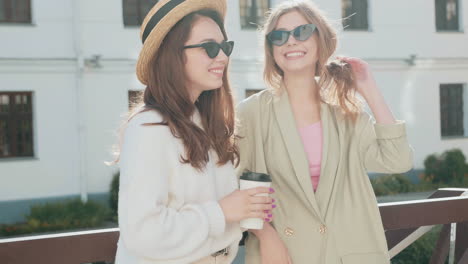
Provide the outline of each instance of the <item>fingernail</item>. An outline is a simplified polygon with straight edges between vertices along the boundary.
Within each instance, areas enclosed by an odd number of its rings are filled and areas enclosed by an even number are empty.
[[[265,218],[265,221],[269,222],[271,220],[269,218]]]
[[[272,203],[276,202],[275,201],[275,199],[272,199]]]
[[[270,193],[274,193],[276,191],[272,188],[270,188]]]
[[[273,203],[272,208],[276,208],[276,205],[274,204]]]
[[[268,214],[268,217],[271,218],[272,216],[272,214]]]
[[[264,210],[264,213],[268,213],[270,211],[268,210]]]

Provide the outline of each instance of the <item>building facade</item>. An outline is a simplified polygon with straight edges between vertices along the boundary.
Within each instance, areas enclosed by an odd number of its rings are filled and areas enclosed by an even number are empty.
[[[116,133],[134,92],[145,88],[137,80],[135,73],[136,60],[140,49],[139,26],[146,12],[157,0],[79,0],[0,0],[0,117],[0,223],[19,221],[33,202],[79,196],[84,200],[108,193],[111,177],[119,168],[105,165],[105,161],[112,161],[111,148],[117,141]],[[396,116],[407,121],[409,138],[415,150],[415,168],[422,168],[425,156],[458,147],[468,156],[468,36],[464,31],[467,26],[468,4],[462,0],[399,0],[387,1],[365,0],[315,0],[316,4],[331,18],[339,32],[339,54],[362,58],[369,62],[379,85]],[[279,0],[229,0],[226,24],[229,38],[236,41],[230,67],[232,84],[238,101],[255,92],[265,88],[262,78],[262,50],[257,25],[261,25],[265,11],[283,1]]]

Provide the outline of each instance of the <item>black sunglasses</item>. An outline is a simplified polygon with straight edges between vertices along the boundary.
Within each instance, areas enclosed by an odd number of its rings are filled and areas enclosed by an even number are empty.
[[[273,45],[280,46],[284,45],[288,40],[290,35],[292,34],[296,40],[300,41],[304,41],[310,38],[316,29],[316,25],[312,24],[306,24],[297,27],[291,31],[275,30],[271,32],[267,35],[267,38]]]
[[[234,41],[224,41],[220,44],[216,42],[212,41],[208,42],[206,42],[201,44],[185,46],[184,45],[184,49],[193,48],[197,48],[202,47],[200,48],[206,49],[205,50],[207,54],[210,58],[214,58],[218,56],[220,49],[229,57],[231,54],[233,50],[234,46]]]

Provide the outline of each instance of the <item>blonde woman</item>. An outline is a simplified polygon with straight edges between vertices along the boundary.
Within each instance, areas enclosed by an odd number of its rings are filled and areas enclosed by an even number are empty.
[[[238,175],[246,170],[267,173],[271,175],[275,192],[272,196],[278,205],[273,222],[260,231],[251,231],[246,242],[246,263],[283,264],[287,263],[302,264],[310,263],[325,264],[382,264],[390,262],[383,228],[376,199],[366,172],[401,173],[407,171],[412,167],[412,151],[407,141],[405,123],[395,119],[375,81],[367,63],[360,59],[343,57],[336,60],[332,58],[337,45],[337,36],[327,19],[318,8],[308,1],[287,1],[272,10],[264,27],[265,47],[265,61],[264,76],[268,89],[243,101],[238,108],[240,124],[239,133],[242,139],[239,144],[241,157]],[[361,95],[372,111],[373,117],[363,111],[357,94]]]

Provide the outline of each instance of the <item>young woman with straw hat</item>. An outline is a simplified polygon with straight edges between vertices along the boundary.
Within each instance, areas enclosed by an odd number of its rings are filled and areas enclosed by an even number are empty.
[[[239,109],[240,161],[239,174],[246,170],[268,173],[272,178],[276,192],[272,196],[278,204],[273,222],[262,229],[249,234],[246,244],[246,264],[283,264],[287,263],[302,264],[310,263],[325,264],[386,264],[390,262],[383,228],[376,199],[367,175],[368,171],[387,173],[402,173],[412,168],[412,151],[407,140],[404,121],[396,121],[375,82],[369,67],[364,61],[356,58],[340,58],[334,61],[329,60],[337,47],[337,37],[327,18],[309,1],[285,1],[272,10],[264,26],[265,48],[264,78],[269,89],[251,97],[240,104]],[[367,102],[376,120],[362,110],[356,92]]]
[[[239,157],[234,134],[234,118],[233,101],[227,75],[228,58],[232,51],[234,43],[227,40],[223,22],[226,10],[226,0],[161,0],[153,7],[142,24],[141,36],[143,45],[137,64],[137,75],[140,81],[147,86],[142,97],[142,105],[134,109],[125,123],[118,162],[120,163],[119,220],[120,236],[116,258],[117,264],[144,263],[186,264],[231,263],[237,252],[242,233],[238,221],[253,217],[268,219],[273,205],[270,197],[255,197],[256,194],[273,192],[270,188],[258,188],[241,191],[237,190],[238,184],[234,168]]]

